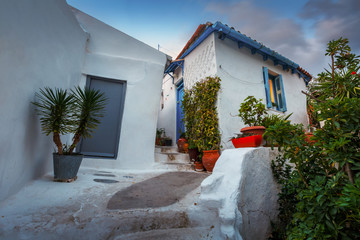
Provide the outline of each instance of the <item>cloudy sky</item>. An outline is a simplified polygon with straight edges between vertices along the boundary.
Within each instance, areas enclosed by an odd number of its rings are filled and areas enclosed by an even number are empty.
[[[349,39],[353,52],[360,55],[360,0],[229,0],[214,1],[210,0],[132,0],[66,0],[69,4],[134,37],[155,48],[160,44],[160,50],[174,57],[179,53],[196,29],[198,25],[202,23],[219,21],[233,27],[241,32],[262,43],[297,63],[315,76],[325,68],[330,60],[324,56],[327,42],[340,37],[345,37]]]

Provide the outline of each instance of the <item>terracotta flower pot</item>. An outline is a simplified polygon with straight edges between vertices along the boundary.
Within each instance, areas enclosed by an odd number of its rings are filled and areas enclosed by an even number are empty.
[[[262,135],[255,135],[251,136],[239,138],[236,138],[232,139],[232,142],[235,148],[255,147],[257,147],[261,145],[262,143]]]
[[[184,143],[184,153],[188,153],[188,148],[189,144],[187,143],[188,142]]]
[[[180,152],[184,152],[184,144],[188,141],[184,138],[179,138],[177,142],[178,150]]]
[[[204,167],[202,163],[203,162],[197,161],[194,162],[195,170],[196,171],[200,171],[198,172],[204,171]]]
[[[265,131],[265,127],[263,126],[254,126],[250,127],[246,127],[241,129],[241,132],[245,134],[256,135],[263,135]]]
[[[205,168],[208,172],[212,172],[216,162],[218,159],[220,155],[219,152],[219,150],[210,150],[206,151],[203,151],[203,153],[202,162]]]

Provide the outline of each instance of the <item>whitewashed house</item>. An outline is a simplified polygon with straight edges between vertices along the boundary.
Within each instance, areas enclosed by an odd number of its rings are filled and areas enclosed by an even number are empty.
[[[241,103],[247,96],[254,96],[262,99],[271,113],[283,115],[293,113],[290,118],[293,122],[308,125],[308,120],[306,106],[306,96],[300,92],[305,89],[312,76],[290,60],[230,27],[219,22],[201,24],[178,56],[165,71],[165,76],[163,80],[162,95],[158,124],[158,128],[165,128],[166,133],[175,143],[179,136],[179,132],[184,130],[184,126],[181,120],[183,115],[181,107],[181,102],[184,89],[191,89],[194,83],[208,76],[218,76],[222,79],[218,102],[219,123],[222,140],[221,144],[225,148],[233,148],[232,143],[228,140],[244,126],[240,118],[236,116]],[[272,103],[276,103],[278,107],[273,107]]]
[[[3,0],[0,4],[0,41],[1,45],[0,56],[0,109],[1,113],[0,122],[1,129],[0,138],[0,201],[15,193],[28,182],[52,170],[52,153],[54,149],[51,136],[47,137],[41,133],[40,124],[31,102],[39,88],[48,87],[69,88],[86,85],[103,90],[109,99],[107,113],[93,138],[82,143],[79,149],[89,157],[83,160],[82,166],[105,167],[121,169],[149,168],[154,161],[154,143],[163,74],[167,59],[166,55],[94,18],[68,6],[65,0]],[[69,136],[62,141],[70,140]]]

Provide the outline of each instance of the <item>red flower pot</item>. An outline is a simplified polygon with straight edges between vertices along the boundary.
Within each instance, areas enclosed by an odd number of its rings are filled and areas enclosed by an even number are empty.
[[[203,151],[203,153],[202,162],[205,168],[208,172],[212,172],[213,168],[214,168],[215,164],[219,157],[220,156],[219,151],[220,150],[210,150],[206,151]]]
[[[262,143],[262,135],[255,135],[251,136],[239,138],[236,138],[232,139],[232,142],[235,148],[255,147],[257,147],[261,145]]]
[[[265,131],[265,127],[263,126],[254,126],[250,127],[246,127],[241,129],[240,131],[245,134],[258,135],[263,135]]]
[[[180,152],[184,152],[184,144],[188,141],[184,138],[179,138],[177,142],[178,150]]]
[[[196,171],[204,171],[204,167],[202,163],[203,162],[196,161],[194,162],[195,170]]]

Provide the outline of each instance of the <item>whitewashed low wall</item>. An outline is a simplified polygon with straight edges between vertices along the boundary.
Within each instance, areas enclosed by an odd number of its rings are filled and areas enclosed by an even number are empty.
[[[276,219],[278,212],[277,207],[277,203],[279,188],[273,177],[270,163],[276,153],[269,148],[241,148],[226,150],[222,153],[216,164],[212,174],[202,182],[201,187],[200,206],[205,209],[217,212],[218,218],[213,225],[217,227],[217,239],[256,240],[267,239],[271,231],[271,221]]]

